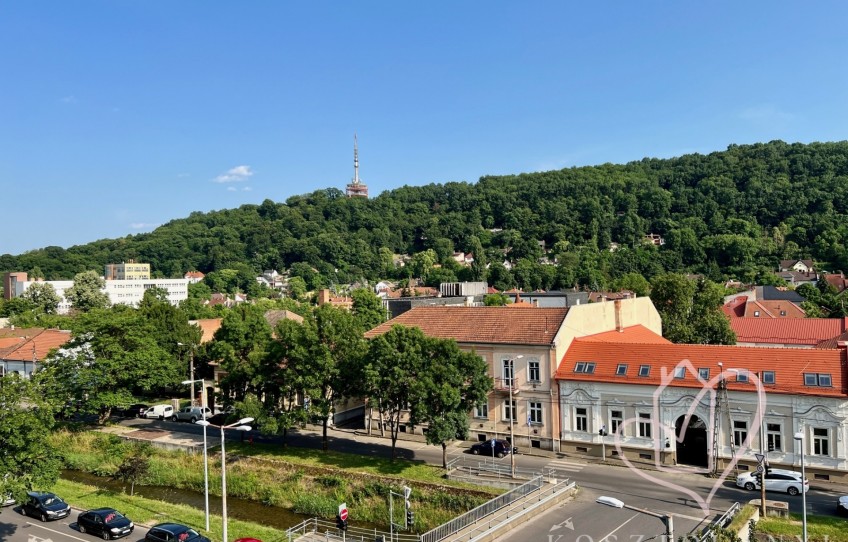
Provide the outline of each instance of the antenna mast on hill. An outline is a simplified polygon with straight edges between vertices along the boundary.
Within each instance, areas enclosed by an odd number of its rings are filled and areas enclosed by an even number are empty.
[[[368,187],[360,182],[358,171],[359,166],[358,155],[358,144],[357,135],[354,133],[354,177],[351,183],[347,185],[346,195],[350,198],[355,197],[361,197],[368,198]]]

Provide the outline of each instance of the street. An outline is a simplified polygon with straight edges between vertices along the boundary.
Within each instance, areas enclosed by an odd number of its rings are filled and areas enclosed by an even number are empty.
[[[76,529],[76,520],[79,510],[73,510],[71,514],[65,519],[45,523],[21,514],[19,506],[9,506],[0,510],[0,541],[5,542],[96,542],[100,537],[79,533]],[[131,535],[120,540],[128,542],[142,542],[148,529],[137,525]]]

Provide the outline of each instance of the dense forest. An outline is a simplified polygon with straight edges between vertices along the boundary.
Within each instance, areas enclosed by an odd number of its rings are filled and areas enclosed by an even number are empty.
[[[608,164],[518,175],[482,177],[476,184],[455,182],[389,190],[370,200],[346,198],[340,190],[332,188],[290,198],[284,203],[269,201],[236,209],[199,213],[167,223],[151,233],[97,241],[67,249],[48,247],[18,255],[0,255],[0,271],[33,271],[49,280],[72,278],[76,273],[131,259],[150,263],[157,276],[182,276],[187,270],[211,271],[236,270],[246,276],[269,268],[303,277],[309,287],[364,280],[418,276],[433,284],[448,280],[488,279],[494,286],[550,289],[579,286],[596,289],[614,287],[639,275],[647,280],[666,271],[701,273],[714,280],[732,277],[744,281],[774,282],[772,274],[781,258],[812,258],[822,270],[848,270],[848,142],[793,144],[776,141],[764,144],[731,145],[726,151],[667,159],[645,159],[622,165]],[[454,251],[473,252],[476,262],[469,268],[450,259]],[[392,258],[399,253],[413,256],[406,268],[396,268]],[[643,241],[646,234],[660,234],[666,243],[657,247]]]

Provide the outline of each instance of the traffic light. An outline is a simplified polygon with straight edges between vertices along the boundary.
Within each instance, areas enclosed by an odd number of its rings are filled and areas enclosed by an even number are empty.
[[[341,531],[346,531],[348,522],[347,519],[341,519],[341,517],[337,515],[336,520],[337,529]]]
[[[407,509],[406,514],[406,520],[407,528],[409,528],[413,527],[414,523],[414,513],[412,509]]]

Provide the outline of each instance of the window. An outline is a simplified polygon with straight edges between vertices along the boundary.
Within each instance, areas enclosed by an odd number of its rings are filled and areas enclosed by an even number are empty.
[[[675,367],[674,372],[674,378],[677,379],[683,379],[685,376],[685,367]]]
[[[754,314],[755,317],[759,317],[760,316],[760,312],[759,311],[755,311]]]
[[[764,371],[762,374],[762,383],[765,384],[775,384],[775,372],[773,371]]]
[[[748,374],[746,370],[739,370],[736,374],[736,380],[737,382],[741,382],[743,383],[748,382]]]
[[[623,423],[623,411],[619,410],[612,410],[610,413],[610,421],[611,433],[615,433],[619,430],[619,426]]]
[[[781,425],[774,423],[766,423],[767,431],[767,446],[768,451],[782,451],[781,432]]]
[[[646,438],[651,438],[651,415],[647,413],[638,413],[639,423],[639,436]]]
[[[710,376],[710,369],[708,368],[699,368],[698,371],[699,377],[704,380],[709,380]]]
[[[506,420],[512,420],[513,422],[517,420],[515,411],[516,409],[515,399],[504,400],[504,405],[503,418]]]
[[[532,382],[541,382],[540,373],[540,365],[539,361],[528,361],[528,380]]]
[[[804,373],[804,386],[832,387],[832,379],[830,374],[814,373]]]
[[[510,387],[515,385],[514,378],[513,367],[513,360],[509,359],[503,360],[503,372],[504,386]]]
[[[587,431],[588,423],[587,408],[577,407],[575,410],[575,430],[580,431]]]
[[[812,451],[813,455],[828,456],[830,455],[829,450],[829,441],[828,430],[825,428],[813,428],[813,449]]]
[[[650,375],[650,366],[648,365],[640,365],[639,369],[639,373],[638,373],[640,377],[646,377]]]
[[[780,316],[784,316],[784,318],[787,314],[788,313],[784,310],[781,310],[780,312]]]
[[[736,447],[742,447],[747,438],[747,421],[733,420],[733,442]]]
[[[530,424],[542,424],[542,402],[534,402],[532,401],[528,403],[529,414],[528,412],[528,420]]]
[[[474,414],[474,418],[488,418],[488,402],[484,402],[479,404],[475,407]]]
[[[625,376],[627,372],[627,364],[618,364],[616,370],[616,376]]]
[[[583,373],[590,374],[594,373],[596,363],[592,362],[577,362],[575,366],[574,373]]]

